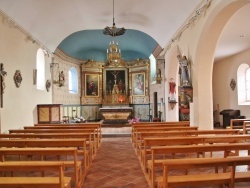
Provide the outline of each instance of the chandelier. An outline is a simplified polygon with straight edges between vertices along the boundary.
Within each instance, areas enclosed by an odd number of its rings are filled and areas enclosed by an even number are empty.
[[[113,1],[113,25],[112,27],[108,27],[108,26],[104,28],[103,33],[103,34],[113,36],[111,37],[123,35],[125,33],[126,29],[124,27],[120,28],[117,28],[115,24],[114,11],[114,0]]]
[[[109,48],[107,50],[107,59],[109,63],[110,64],[114,63],[115,64],[119,64],[121,59],[121,50],[119,49],[118,42],[115,43],[114,40],[111,43],[110,41]]]

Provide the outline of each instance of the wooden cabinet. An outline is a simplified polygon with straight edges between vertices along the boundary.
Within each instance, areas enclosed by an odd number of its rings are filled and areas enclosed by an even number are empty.
[[[38,122],[39,124],[46,123],[60,123],[61,119],[62,105],[60,104],[41,104],[37,105],[38,118]]]

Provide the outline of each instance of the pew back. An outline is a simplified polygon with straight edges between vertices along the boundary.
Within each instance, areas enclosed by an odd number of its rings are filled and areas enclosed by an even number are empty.
[[[64,166],[63,162],[33,162],[29,162],[25,161],[27,162],[1,162],[0,165],[0,171],[15,171],[13,172],[20,171],[52,171],[57,173],[57,176],[53,177],[27,177],[29,176],[23,177],[0,177],[0,186],[3,187],[14,188],[18,187],[22,187],[31,188],[31,187],[42,188],[52,187],[59,188],[70,188],[71,177],[65,177],[64,174],[63,170]]]

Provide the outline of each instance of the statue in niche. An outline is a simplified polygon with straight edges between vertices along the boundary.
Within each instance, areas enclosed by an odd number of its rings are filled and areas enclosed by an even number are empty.
[[[176,93],[176,83],[175,83],[173,78],[171,78],[169,84],[169,92],[170,96],[169,100],[172,101],[176,101],[175,95]]]
[[[64,85],[65,80],[65,76],[62,70],[59,74],[59,87],[65,86]]]
[[[19,88],[21,84],[22,80],[21,71],[20,70],[16,70],[15,74],[14,75],[14,81],[17,88]]]
[[[46,82],[46,89],[48,93],[49,91],[51,86],[51,82],[52,81],[48,80]]]
[[[181,86],[191,86],[190,71],[190,65],[186,57],[187,56],[181,56],[180,54],[178,55],[177,56],[179,63],[179,69],[180,67],[179,73],[181,77]]]

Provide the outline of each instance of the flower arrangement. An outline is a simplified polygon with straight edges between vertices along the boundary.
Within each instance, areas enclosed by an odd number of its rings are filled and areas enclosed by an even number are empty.
[[[140,118],[134,117],[134,118],[129,120],[128,119],[129,123],[133,123],[140,122]]]

